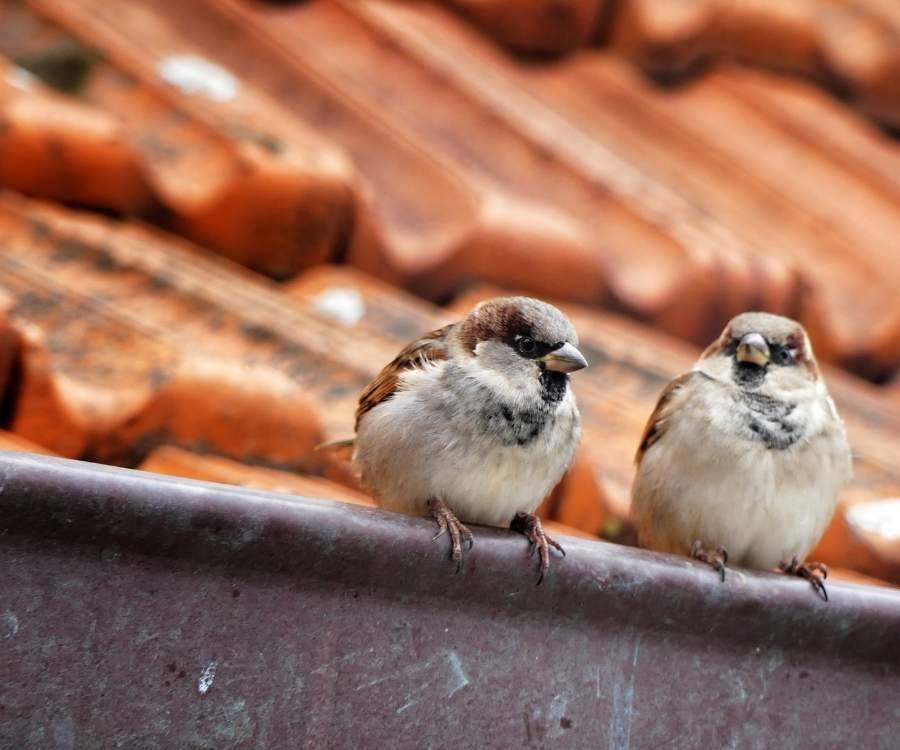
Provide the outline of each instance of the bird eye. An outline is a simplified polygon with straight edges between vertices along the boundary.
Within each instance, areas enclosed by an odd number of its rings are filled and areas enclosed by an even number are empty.
[[[530,355],[534,353],[536,349],[536,343],[533,338],[525,336],[521,337],[518,337],[516,343],[518,351],[524,355]]]
[[[780,347],[773,352],[773,358],[777,364],[785,366],[790,365],[794,363],[794,355],[791,349],[784,347]]]

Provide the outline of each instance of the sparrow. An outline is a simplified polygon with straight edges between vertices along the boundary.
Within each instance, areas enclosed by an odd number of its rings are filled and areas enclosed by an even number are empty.
[[[574,456],[581,434],[580,415],[569,382],[569,374],[588,366],[578,347],[577,333],[566,316],[549,304],[528,297],[504,297],[481,302],[461,320],[422,336],[402,350],[363,391],[356,411],[355,438],[335,444],[352,450],[352,463],[362,483],[381,507],[393,511],[433,517],[439,529],[435,539],[447,532],[450,540],[450,556],[460,570],[463,542],[473,545],[473,536],[466,523],[505,526],[524,534],[539,555],[540,582],[549,568],[550,547],[564,554],[562,546],[545,534],[535,510],[561,478]]]
[[[638,532],[638,545],[658,551],[687,555],[710,564],[724,580],[726,562],[757,569],[772,569],[806,578],[827,602],[825,564],[804,562],[807,554],[820,539],[833,515],[839,490],[852,476],[852,457],[844,427],[826,387],[804,328],[791,319],[764,313],[744,313],[731,320],[719,338],[706,349],[690,371],[677,377],[665,388],[645,428],[636,456],[637,469],[632,489],[631,515]]]

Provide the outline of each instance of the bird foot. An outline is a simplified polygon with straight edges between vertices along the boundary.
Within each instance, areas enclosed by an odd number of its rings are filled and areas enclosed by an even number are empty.
[[[511,530],[521,533],[530,541],[530,556],[537,550],[539,554],[539,566],[540,572],[537,582],[537,586],[541,583],[550,565],[550,547],[556,548],[564,557],[566,553],[562,546],[544,533],[540,519],[534,515],[520,512],[516,514],[510,525]]]
[[[705,548],[700,540],[696,540],[692,546],[691,551],[691,557],[706,563],[719,573],[721,581],[724,582],[728,555],[727,551],[723,546],[719,546],[714,550],[710,551]]]
[[[453,512],[443,500],[437,499],[428,500],[428,506],[439,528],[438,533],[433,537],[433,541],[448,532],[451,540],[451,559],[456,562],[456,573],[460,572],[462,565],[462,544],[463,540],[467,542],[470,550],[473,546],[474,540],[472,533],[465,525],[461,523]]]
[[[801,564],[797,556],[793,556],[790,563],[784,563],[779,564],[778,569],[783,573],[789,575],[796,575],[809,581],[815,591],[822,596],[823,600],[827,602],[829,600],[826,588],[824,582],[828,575],[828,568],[824,563],[816,562],[803,563]]]

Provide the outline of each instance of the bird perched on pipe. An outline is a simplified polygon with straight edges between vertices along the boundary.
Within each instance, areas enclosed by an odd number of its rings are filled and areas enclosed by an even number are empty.
[[[762,569],[776,569],[806,578],[827,601],[824,579],[828,569],[820,563],[805,563],[806,556],[823,534],[834,511],[839,490],[852,474],[852,459],[844,427],[822,377],[805,329],[793,320],[765,313],[745,313],[731,320],[717,341],[706,349],[691,371],[679,376],[665,388],[647,424],[637,454],[637,472],[633,483],[631,512],[642,548],[688,555],[709,563],[724,579],[726,563]]]
[[[438,537],[446,533],[450,537],[451,557],[461,566],[463,543],[474,541],[466,524],[507,525],[525,535],[539,555],[540,582],[549,567],[551,546],[564,553],[561,546],[546,535],[534,511],[563,475],[573,457],[580,438],[580,417],[567,375],[587,366],[571,322],[556,307],[528,297],[505,297],[481,302],[462,320],[420,337],[389,363],[363,392],[356,412],[356,438],[330,445],[352,449],[352,461],[363,483],[383,508],[411,514],[432,515],[438,526]]]

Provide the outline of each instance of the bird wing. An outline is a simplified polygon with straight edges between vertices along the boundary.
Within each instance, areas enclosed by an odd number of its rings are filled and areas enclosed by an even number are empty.
[[[426,334],[406,347],[387,365],[366,388],[361,395],[356,413],[356,421],[355,425],[357,430],[362,416],[379,404],[393,396],[397,390],[401,374],[406,371],[421,367],[430,362],[448,359],[447,335],[454,324],[451,324]]]
[[[690,371],[679,376],[670,382],[663,391],[644,429],[634,461],[639,465],[647,450],[663,436],[667,428],[669,419],[679,404],[679,395],[683,386],[698,378],[708,380],[710,377],[698,371]]]

